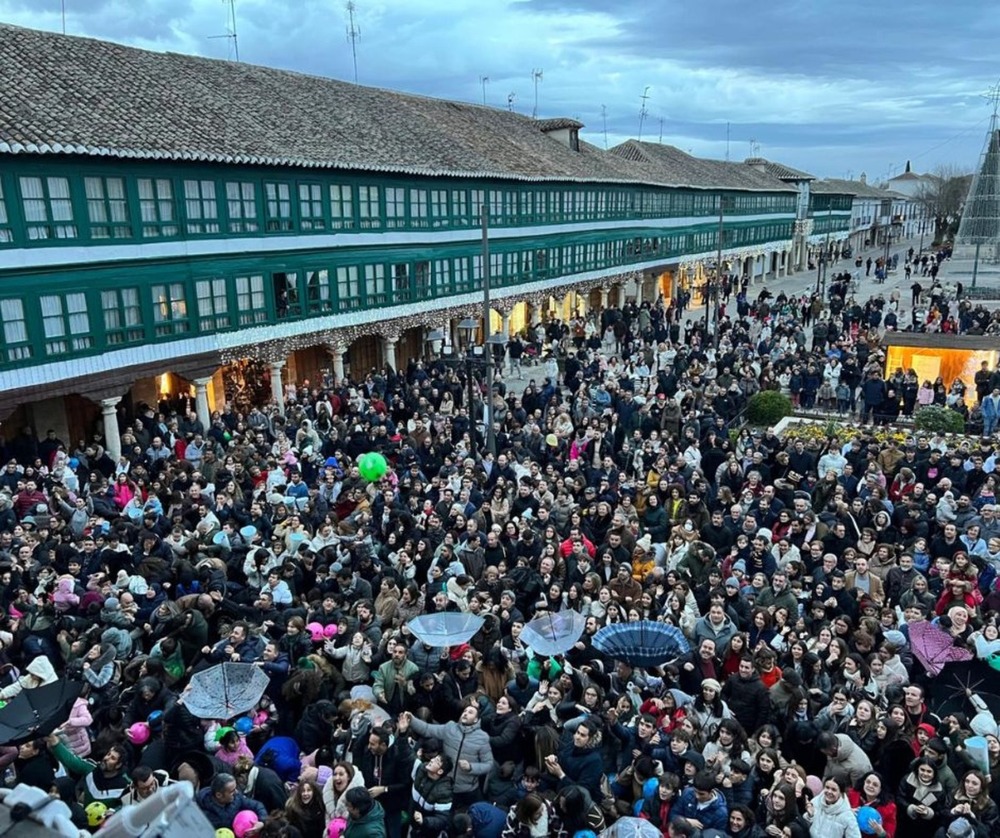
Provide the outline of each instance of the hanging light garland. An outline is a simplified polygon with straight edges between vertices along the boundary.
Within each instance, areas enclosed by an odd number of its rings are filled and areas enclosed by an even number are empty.
[[[469,318],[478,319],[482,314],[482,306],[478,303],[468,303],[458,306],[448,306],[430,311],[412,305],[392,308],[394,316],[388,319],[296,333],[295,328],[306,324],[294,322],[281,324],[281,335],[274,337],[274,327],[263,327],[239,333],[243,343],[219,347],[222,363],[226,365],[244,359],[270,364],[282,362],[293,352],[321,345],[347,348],[360,339],[377,335],[397,343],[404,332],[413,328],[432,329],[444,320]],[[549,288],[520,294],[515,287],[512,294],[491,300],[491,307],[508,315],[518,303],[523,302],[536,306],[544,304],[555,295],[563,296],[571,292],[586,294],[595,289],[606,290],[617,284],[641,281],[642,271],[632,271],[620,274],[557,285]],[[254,340],[254,333],[261,335],[260,340]]]

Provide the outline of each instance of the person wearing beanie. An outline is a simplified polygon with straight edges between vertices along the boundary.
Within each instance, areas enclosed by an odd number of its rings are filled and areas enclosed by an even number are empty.
[[[722,686],[718,680],[711,678],[702,680],[702,688],[712,690],[718,693],[722,693]]]
[[[974,838],[978,834],[972,823],[966,817],[959,817],[949,824],[944,834],[948,838]]]

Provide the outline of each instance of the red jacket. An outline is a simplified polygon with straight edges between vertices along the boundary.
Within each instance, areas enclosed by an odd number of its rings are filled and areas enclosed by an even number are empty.
[[[881,815],[883,828],[887,838],[894,838],[897,824],[897,817],[896,804],[891,800],[880,806],[876,806],[872,807]],[[861,800],[861,793],[853,788],[847,789],[847,797],[852,809],[857,810],[860,806],[864,805]]]
[[[565,558],[572,554],[573,547],[573,542],[571,538],[566,538],[560,545],[560,555]],[[587,552],[592,559],[596,556],[596,547],[586,536],[581,534],[583,544]]]

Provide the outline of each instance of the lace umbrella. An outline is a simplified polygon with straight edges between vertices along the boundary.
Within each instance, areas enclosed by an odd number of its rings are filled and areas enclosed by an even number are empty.
[[[199,718],[226,720],[249,711],[257,705],[269,683],[269,679],[262,669],[251,664],[226,662],[192,675],[187,691],[183,695],[184,704],[191,713]]]
[[[612,825],[603,830],[600,834],[600,838],[661,838],[661,831],[647,820],[635,817],[622,817]]]
[[[940,675],[944,667],[950,663],[969,661],[974,657],[969,650],[955,646],[952,636],[936,625],[928,621],[923,621],[909,624],[910,645],[914,655],[926,669],[929,675],[934,676]]]
[[[561,654],[571,649],[583,634],[587,617],[571,609],[558,612],[549,613],[535,619],[524,625],[520,637],[522,643],[528,646],[536,653],[543,656],[552,656]]]

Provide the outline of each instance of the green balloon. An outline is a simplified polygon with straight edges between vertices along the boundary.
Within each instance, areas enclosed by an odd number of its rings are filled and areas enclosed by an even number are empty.
[[[1000,654],[993,654],[987,661],[988,665],[995,670],[1000,671]]]
[[[358,462],[358,468],[361,475],[364,479],[370,482],[376,482],[382,478],[386,473],[388,469],[388,464],[384,456],[376,452],[370,452],[363,455]]]

